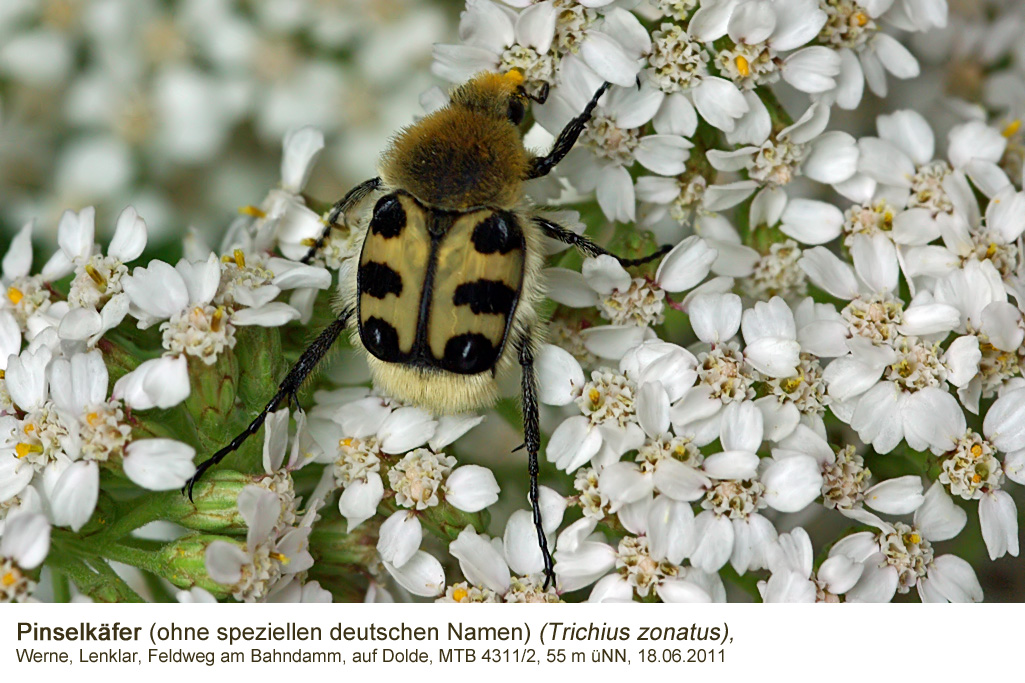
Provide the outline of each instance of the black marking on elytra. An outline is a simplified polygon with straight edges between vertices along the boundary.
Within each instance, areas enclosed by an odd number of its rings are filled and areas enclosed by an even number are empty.
[[[498,253],[506,254],[516,249],[523,249],[523,236],[512,214],[508,212],[495,212],[475,226],[471,238],[475,248],[479,253],[486,254]]]
[[[398,334],[394,326],[378,317],[374,316],[362,322],[359,327],[360,338],[368,351],[377,358],[386,362],[401,362],[403,358],[398,345]]]
[[[452,337],[447,341],[443,358],[440,363],[444,369],[457,374],[477,374],[492,369],[497,360],[498,351],[488,338],[478,333],[468,333]]]
[[[399,273],[387,265],[374,261],[370,261],[360,266],[358,275],[359,289],[360,293],[368,295],[377,299],[383,299],[389,294],[401,295],[403,288],[402,278]]]
[[[400,235],[406,223],[406,213],[396,194],[390,194],[379,199],[375,206],[370,226],[370,232],[389,240]]]
[[[509,315],[517,299],[517,292],[501,281],[481,279],[461,284],[456,288],[453,298],[453,305],[469,305],[474,314],[498,314]]]

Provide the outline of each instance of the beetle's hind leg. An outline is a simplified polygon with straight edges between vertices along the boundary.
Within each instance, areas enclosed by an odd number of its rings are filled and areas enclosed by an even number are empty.
[[[543,527],[540,509],[538,480],[539,470],[538,454],[540,446],[539,408],[537,393],[537,380],[534,368],[533,341],[529,329],[519,343],[519,360],[522,370],[522,403],[525,447],[528,453],[528,466],[530,478],[529,499],[531,503],[533,520],[543,558],[545,578],[543,590],[547,590],[549,586],[555,583],[554,563],[548,547],[547,537]]]
[[[369,195],[380,187],[382,182],[379,176],[365,181],[353,188],[340,200],[334,204],[321,234],[310,247],[306,254],[300,261],[307,265],[312,261],[323,246],[330,232],[339,219]]]
[[[586,256],[595,257],[602,255],[612,256],[618,260],[622,266],[627,267],[641,265],[657,259],[669,252],[673,247],[669,245],[663,245],[649,255],[636,259],[626,259],[619,257],[600,246],[584,235],[575,233],[568,229],[544,218],[535,215],[533,220],[542,230],[546,236],[558,240],[576,248]]]
[[[343,311],[305,350],[280,384],[276,393],[251,423],[226,446],[218,451],[207,460],[198,465],[195,473],[187,482],[183,488],[183,493],[187,492],[191,501],[194,486],[206,471],[219,463],[231,453],[235,451],[251,436],[258,432],[269,414],[274,411],[282,400],[286,400],[298,407],[299,404],[297,394],[304,382],[334,343],[345,328],[350,315],[350,311]]]

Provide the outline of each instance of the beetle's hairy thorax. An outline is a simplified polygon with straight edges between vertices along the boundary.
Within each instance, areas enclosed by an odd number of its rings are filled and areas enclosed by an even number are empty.
[[[512,209],[519,204],[522,196],[522,180],[528,172],[529,157],[517,127],[508,121],[486,116],[458,107],[450,106],[432,113],[399,133],[381,159],[380,174],[386,186],[407,191],[427,206],[449,210],[464,210],[476,207]]]

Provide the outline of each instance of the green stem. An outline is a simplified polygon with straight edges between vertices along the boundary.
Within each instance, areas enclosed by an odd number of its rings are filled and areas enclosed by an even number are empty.
[[[67,603],[71,601],[70,583],[67,575],[62,573],[58,570],[53,570],[51,576],[51,580],[54,602],[59,603]]]
[[[793,124],[794,120],[779,101],[770,88],[763,86],[755,88],[755,91],[766,107],[769,113],[772,122],[773,134],[777,134],[783,129]]]
[[[165,566],[154,552],[118,543],[114,543],[97,548],[104,558],[139,568],[159,576],[164,576]]]

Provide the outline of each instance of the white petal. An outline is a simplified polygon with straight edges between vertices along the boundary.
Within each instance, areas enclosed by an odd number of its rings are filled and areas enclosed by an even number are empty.
[[[781,69],[781,73],[785,81],[800,91],[808,93],[821,93],[833,88],[837,85],[834,77],[840,73],[840,57],[835,51],[823,46],[812,46],[796,51],[786,58]]]
[[[635,212],[635,202],[633,182],[628,171],[624,167],[616,165],[605,168],[600,174],[597,184],[597,199],[605,215],[611,220],[623,222],[630,222],[634,220]]]
[[[697,546],[691,555],[690,560],[692,565],[708,572],[717,572],[725,565],[733,551],[734,539],[734,529],[728,518],[717,516],[709,511],[705,511],[698,515],[695,521],[695,536],[698,540]]]
[[[147,244],[147,229],[145,221],[141,218],[133,207],[128,206],[121,213],[118,218],[114,235],[108,248],[108,255],[116,258],[125,263],[135,260],[141,255]]]
[[[656,272],[655,280],[660,287],[668,292],[681,292],[692,288],[706,277],[717,256],[717,252],[698,236],[690,236],[678,244],[663,258]]]
[[[415,595],[426,597],[434,597],[443,592],[445,585],[445,572],[440,562],[426,551],[417,551],[410,560],[400,567],[396,567],[386,562],[384,566],[391,576],[404,588]]]
[[[477,512],[491,505],[497,501],[500,488],[494,475],[489,469],[476,465],[465,465],[454,469],[445,482],[445,497],[448,502],[458,509],[467,512]]]
[[[549,405],[566,405],[574,400],[586,380],[579,364],[570,353],[559,347],[549,344],[544,344],[534,360],[539,382],[539,401]]]
[[[689,157],[689,150],[693,145],[683,137],[676,135],[649,135],[640,139],[638,146],[634,151],[634,155],[637,161],[653,172],[668,176],[682,173],[686,166],[686,161]]]
[[[693,298],[690,303],[689,312],[691,317],[690,321],[695,334],[703,341],[710,343],[725,342],[732,338],[740,327],[742,311],[742,303],[739,296],[732,294],[719,295],[709,294],[703,294]]]
[[[795,198],[788,203],[782,214],[780,230],[785,234],[804,244],[823,244],[836,238],[840,234],[844,221],[843,213],[833,204],[809,199]]]
[[[297,195],[305,186],[312,168],[324,145],[324,137],[322,132],[310,126],[294,129],[287,131],[283,141],[283,155],[281,163],[281,185],[283,189]]]
[[[948,381],[955,386],[960,387],[964,386],[977,375],[980,361],[982,357],[977,337],[968,335],[957,338],[951,343],[942,360],[949,371]]]
[[[865,504],[875,510],[886,514],[897,515],[909,514],[917,509],[924,500],[921,477],[915,475],[909,475],[884,481],[868,489],[865,494]]]
[[[163,357],[146,361],[117,381],[112,392],[112,397],[123,399],[126,404],[138,410],[144,410],[152,408],[170,408],[184,401],[190,395],[190,387],[187,362],[185,356]]]
[[[598,301],[597,295],[580,272],[563,268],[548,268],[542,271],[547,282],[547,296],[557,303],[575,308],[593,307]]]
[[[762,474],[760,478],[766,488],[764,494],[766,502],[773,508],[782,512],[797,512],[803,509],[817,498],[822,489],[822,476],[818,463],[809,456],[798,456],[784,459],[773,463]]]
[[[995,560],[1007,554],[1017,557],[1019,552],[1017,513],[1015,502],[1007,492],[998,490],[983,495],[979,502],[979,514],[981,529],[991,560]]]
[[[652,557],[657,560],[665,559],[674,564],[679,564],[693,551],[696,541],[694,534],[694,515],[690,504],[673,500],[666,496],[659,496],[653,502],[648,511],[648,527],[649,549]]]
[[[915,525],[926,539],[933,542],[947,540],[955,537],[965,526],[967,519],[967,513],[955,504],[941,483],[936,481],[926,493],[922,504],[916,511],[914,517]]]
[[[351,483],[345,488],[339,499],[339,512],[346,518],[347,530],[351,532],[363,522],[376,514],[377,507],[383,497],[384,489],[382,480],[379,474],[372,472],[367,475],[366,481],[358,480]]]
[[[70,526],[76,533],[89,520],[97,503],[99,487],[99,469],[96,462],[79,461],[70,465],[59,478],[50,496],[54,521],[57,526]]]
[[[601,78],[616,85],[627,87],[633,86],[639,69],[639,64],[637,60],[629,55],[618,42],[601,31],[591,30],[585,34],[585,38],[579,49],[580,56]]]
[[[236,545],[227,541],[215,540],[207,547],[205,555],[205,567],[212,580],[228,586],[234,585],[240,580],[242,567],[249,563],[250,559],[244,551]]]
[[[13,558],[21,568],[31,570],[40,565],[49,552],[51,528],[45,516],[39,513],[21,512],[8,515],[3,535],[0,539],[0,557]]]
[[[381,426],[378,432],[381,450],[386,453],[393,454],[400,454],[422,445],[428,441],[433,435],[437,425],[431,414],[424,409],[412,407],[401,407],[390,414]]]
[[[987,412],[984,422],[983,429],[987,437],[998,450],[1005,452],[1017,451],[1025,447],[1025,388],[1003,393],[994,403]]]
[[[928,581],[938,593],[951,602],[981,602],[983,598],[983,592],[974,570],[968,562],[956,556],[948,554],[935,558],[927,576]]]
[[[132,441],[127,447],[123,465],[126,476],[138,485],[150,490],[159,491],[180,489],[195,472],[193,461],[196,452],[191,446],[172,439],[155,438]]]
[[[858,287],[853,270],[830,251],[821,246],[804,251],[802,257],[798,263],[815,285],[838,298],[850,300],[858,296]]]
[[[428,440],[428,444],[434,452],[439,452],[484,420],[483,415],[462,414],[464,415],[444,415],[439,418],[432,438]]]
[[[556,467],[567,472],[572,472],[592,458],[601,447],[603,438],[600,431],[592,427],[588,418],[581,415],[569,418],[559,425],[552,434],[546,449],[546,456],[549,462],[555,463]]]
[[[851,178],[857,171],[859,152],[855,139],[847,133],[832,130],[819,136],[809,144],[809,150],[801,166],[803,173],[813,180],[827,184],[841,183]]]
[[[736,121],[750,110],[747,101],[737,86],[728,80],[716,77],[704,77],[698,86],[691,91],[691,95],[694,105],[701,117],[714,127],[727,132],[733,131]]]
[[[860,438],[866,443],[871,443],[878,453],[888,453],[894,449],[903,437],[903,425],[900,410],[900,392],[893,382],[880,382],[863,394],[858,403],[851,421],[851,427],[857,431]]]
[[[502,595],[508,590],[511,579],[509,569],[501,555],[488,541],[486,537],[478,535],[473,528],[467,526],[449,546],[450,554],[458,560],[463,574],[469,582],[487,587]]]
[[[935,149],[935,141],[932,129],[924,116],[913,110],[908,109],[897,111],[892,114],[877,116],[877,127],[880,137],[901,149],[911,158],[913,162],[920,165],[932,161]]]
[[[395,512],[382,523],[376,547],[383,561],[400,567],[410,560],[419,549],[422,539],[422,527],[417,517],[404,508]]]
[[[881,233],[875,233],[871,237],[861,233],[854,235],[851,247],[851,252],[856,272],[873,292],[885,292],[892,291],[897,285],[899,274],[899,269],[894,243]]]
[[[642,383],[638,390],[636,401],[636,411],[640,425],[648,436],[656,437],[667,432],[670,425],[669,411],[670,407],[669,397],[660,381]]]
[[[599,294],[608,295],[615,291],[624,291],[629,289],[632,279],[630,275],[623,267],[615,257],[608,255],[601,255],[597,257],[586,259],[582,265],[581,272],[590,287]]]
[[[703,473],[676,460],[666,459],[659,462],[656,467],[652,482],[661,493],[675,500],[688,502],[697,500],[702,497],[711,485],[710,480]]]
[[[31,239],[33,228],[33,222],[29,221],[22,227],[11,241],[2,261],[2,273],[4,278],[9,281],[25,276],[31,271],[32,261],[32,246]]]
[[[586,329],[580,334],[585,347],[589,351],[602,358],[617,360],[622,357],[625,353],[642,342],[645,338],[648,332],[647,328],[633,325],[604,325]]]

